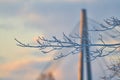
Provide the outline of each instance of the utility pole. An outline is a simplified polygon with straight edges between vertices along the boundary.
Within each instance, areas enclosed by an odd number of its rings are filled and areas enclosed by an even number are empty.
[[[86,75],[87,79],[88,80],[92,80],[91,67],[90,57],[89,46],[86,46],[89,44],[88,33],[87,19],[86,10],[84,9],[81,10],[80,19],[80,29],[81,43],[82,46],[81,46],[80,61],[80,71],[79,80],[84,80],[84,76],[85,78],[84,73],[85,68],[88,68],[86,69],[87,73],[86,71],[87,75],[86,73],[87,77]],[[86,67],[84,63],[84,62],[86,61]]]

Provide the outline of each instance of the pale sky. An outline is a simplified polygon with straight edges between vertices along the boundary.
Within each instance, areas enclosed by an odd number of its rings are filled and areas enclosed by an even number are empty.
[[[30,43],[34,41],[37,36],[50,36],[54,35],[59,36],[64,32],[68,34],[72,31],[79,20],[80,16],[80,10],[84,7],[87,11],[88,17],[96,20],[101,22],[102,21],[106,18],[108,18],[114,16],[119,18],[120,16],[120,9],[119,11],[120,5],[120,0],[0,0],[0,80],[35,80],[38,76],[43,66],[46,63],[50,60],[51,60],[51,56],[49,55],[44,55],[39,53],[41,52],[37,49],[23,48],[16,46],[16,41],[13,39],[16,38],[22,41]],[[65,62],[61,62],[61,66],[58,67],[55,71],[57,77],[59,77],[60,78],[56,80],[76,80],[77,72],[77,64],[76,59],[77,55],[74,56],[73,55],[70,62],[69,57],[65,59],[66,63]],[[95,76],[94,80],[98,79],[98,77],[96,78]],[[64,75],[64,79],[62,75],[62,73]],[[95,72],[98,73],[100,72]]]

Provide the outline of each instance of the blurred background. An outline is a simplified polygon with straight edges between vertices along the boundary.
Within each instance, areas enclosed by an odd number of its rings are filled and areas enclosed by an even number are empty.
[[[43,36],[48,38],[53,35],[58,37],[62,36],[63,32],[67,34],[69,34],[75,29],[75,31],[79,31],[79,28],[75,28],[76,25],[79,21],[80,17],[80,11],[83,7],[84,8],[88,11],[87,12],[88,17],[100,22],[103,22],[104,19],[114,16],[119,18],[120,17],[119,12],[120,14],[119,6],[120,8],[120,0],[0,0],[0,80],[36,80],[39,76],[44,70],[52,71],[54,76],[56,80],[77,80],[78,60],[78,54],[74,55],[71,55],[67,57],[62,60],[63,59],[58,60],[59,64],[56,64],[56,62],[51,62],[52,58],[53,60],[53,55],[49,54],[47,55],[41,54],[41,52],[37,49],[26,48],[18,47],[14,38],[16,38],[23,42],[28,43],[34,43],[36,40],[38,36]],[[100,69],[99,71],[97,63],[95,67],[94,65],[94,72],[95,72],[93,78],[95,80],[99,80],[100,75],[95,75],[95,74],[99,74]]]

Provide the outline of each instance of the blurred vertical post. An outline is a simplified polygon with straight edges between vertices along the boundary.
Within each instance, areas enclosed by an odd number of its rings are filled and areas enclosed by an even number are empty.
[[[90,57],[90,53],[88,43],[89,45],[88,31],[87,21],[86,10],[84,9],[82,9],[80,15],[80,30],[81,42],[82,48],[81,46],[80,60],[80,64],[79,68],[80,66],[79,80],[84,80],[84,76],[85,78],[84,73],[85,67],[86,69],[87,73],[86,71],[87,75],[86,73],[87,77],[86,75],[87,79],[88,80],[92,80],[91,67]],[[86,67],[84,63],[84,62],[86,61]]]

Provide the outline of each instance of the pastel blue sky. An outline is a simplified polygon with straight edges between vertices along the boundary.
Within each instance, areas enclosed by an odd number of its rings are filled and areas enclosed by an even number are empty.
[[[55,35],[59,36],[64,32],[68,34],[72,31],[79,20],[80,16],[80,10],[83,8],[87,9],[88,15],[88,17],[94,19],[98,21],[103,21],[103,19],[108,18],[112,16],[119,17],[120,9],[119,11],[120,4],[120,0],[69,0],[0,0],[0,80],[35,80],[38,75],[39,75],[42,65],[42,63],[44,63],[48,62],[51,58],[51,56],[47,55],[47,56],[40,54],[39,50],[35,49],[23,48],[16,46],[16,42],[15,42],[14,38],[17,38],[25,42],[34,42],[37,36],[50,36]],[[73,73],[77,74],[77,69],[75,73],[73,68],[78,67],[77,66],[70,65],[70,62],[71,61],[67,61],[67,65],[64,62],[61,68],[60,66],[57,72],[57,69],[55,74],[62,73],[65,69],[67,73],[67,71],[71,71],[72,74]],[[70,79],[66,77],[64,79],[60,77],[60,80],[71,80],[76,79],[74,74],[73,78],[71,73],[71,78]],[[77,64],[76,60],[72,59],[73,60],[72,64]],[[67,69],[68,63],[72,69]],[[30,73],[34,73],[34,75],[32,74]]]

